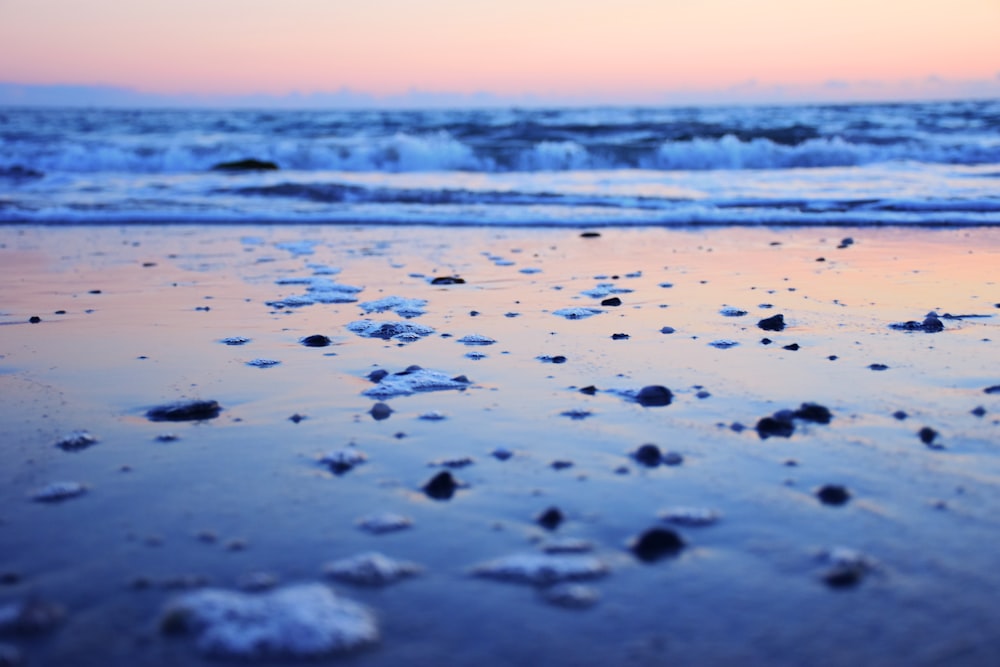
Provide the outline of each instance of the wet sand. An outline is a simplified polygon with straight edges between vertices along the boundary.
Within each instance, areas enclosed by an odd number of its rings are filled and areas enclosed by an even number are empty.
[[[990,665],[1000,649],[1000,555],[1000,456],[1000,386],[1000,229],[602,229],[592,238],[570,229],[249,226],[7,227],[0,236],[0,607],[29,599],[52,601],[67,612],[52,628],[29,634],[6,628],[0,643],[30,665],[199,665],[195,640],[161,633],[162,610],[180,591],[206,585],[235,590],[253,573],[270,573],[281,585],[319,581],[373,610],[381,638],[371,647],[318,659],[318,665],[591,665]],[[513,553],[540,553],[546,541],[585,539],[608,572],[584,583],[598,600],[586,608],[565,608],[546,599],[547,587],[473,576],[472,567]],[[325,578],[323,563],[371,551],[422,565],[422,573],[379,588]],[[381,396],[368,376],[379,368],[393,375],[413,365],[469,380],[457,388]],[[194,398],[219,401],[215,419],[152,422],[150,407]],[[631,540],[653,527],[671,528],[685,547],[647,562],[628,549]],[[433,331],[410,339],[365,338],[347,326],[364,319],[424,326]],[[390,297],[427,302],[419,317],[365,311],[358,305]],[[355,523],[373,512],[393,512],[413,520],[404,530],[375,535]],[[659,515],[675,507],[709,511],[711,525],[669,525]],[[86,492],[54,503],[31,498],[52,482],[78,482]],[[444,469],[461,483],[449,500],[429,497],[422,487]],[[645,442],[680,456],[650,468],[631,456]],[[338,474],[320,460],[334,451],[362,452],[365,460]],[[658,385],[671,390],[670,405],[645,406],[634,400],[639,389]],[[92,433],[98,443],[68,452],[54,443],[78,429]],[[937,333],[897,330],[890,325],[922,321],[933,310],[944,328]],[[805,402],[829,409],[829,424],[790,414]],[[757,431],[766,416],[794,429],[788,438]],[[553,506],[564,519],[552,530],[535,520]],[[824,502],[823,487],[846,490],[845,503]],[[781,313],[786,327],[763,331],[757,322]],[[554,314],[564,308],[599,310],[580,320]],[[331,345],[311,348],[300,340],[325,335]],[[377,402],[390,406],[387,419],[372,416]],[[485,336],[492,344],[460,343],[467,336]]]

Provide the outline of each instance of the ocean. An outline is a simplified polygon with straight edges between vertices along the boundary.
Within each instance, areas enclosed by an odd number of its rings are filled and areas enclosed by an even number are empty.
[[[237,111],[209,110],[0,109],[0,223],[359,223],[525,226],[850,225],[1000,225],[1000,100],[917,104],[754,107],[515,109],[460,111]],[[246,159],[268,161],[278,169],[240,172],[213,170],[219,164]]]

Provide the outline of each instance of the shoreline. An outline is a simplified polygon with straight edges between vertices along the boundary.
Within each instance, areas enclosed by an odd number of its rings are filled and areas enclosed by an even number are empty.
[[[408,225],[32,225],[0,225],[0,447],[5,460],[0,508],[0,572],[18,576],[0,588],[0,606],[34,593],[68,608],[60,626],[33,638],[3,637],[33,664],[161,665],[200,661],[193,640],[161,635],[156,623],[178,587],[205,582],[231,590],[253,572],[269,572],[283,583],[320,581],[375,610],[383,636],[375,647],[330,659],[367,667],[406,663],[707,664],[990,664],[998,649],[997,560],[990,547],[998,526],[1000,394],[983,391],[1000,383],[992,364],[1000,337],[1000,228],[824,227],[447,227]],[[511,553],[533,553],[555,538],[586,540],[610,572],[588,584],[600,598],[590,609],[566,609],[546,601],[543,588],[470,576],[471,567]],[[424,573],[381,589],[324,580],[321,564],[367,551],[420,563]],[[372,398],[371,371],[399,372],[414,364],[469,381],[467,387]],[[220,416],[201,422],[151,423],[145,413],[155,405],[190,398],[218,400]],[[679,553],[647,563],[628,549],[631,540],[655,526],[673,528],[687,544]],[[807,402],[830,409],[829,424],[794,418],[791,437],[760,436],[759,421]],[[421,325],[433,331],[411,340],[361,337],[347,326],[365,319]],[[840,547],[864,556],[857,581],[841,590],[828,584],[831,553]],[[357,519],[382,510],[409,516],[411,528],[379,536],[357,529]],[[86,484],[87,493],[53,504],[30,501],[29,493],[53,481]],[[416,318],[364,310],[358,305],[390,297],[426,303]],[[712,525],[672,525],[657,517],[676,506],[718,512]],[[325,453],[351,448],[364,452],[366,461],[338,475],[319,462]],[[448,501],[428,497],[421,488],[443,469],[463,483]],[[645,466],[632,456],[644,442],[680,456],[679,465]],[[52,444],[76,429],[94,433],[98,444],[66,453]],[[634,401],[636,392],[654,384],[671,389],[671,404],[648,407]],[[940,333],[894,331],[889,325],[921,320],[932,310],[942,319]],[[847,489],[847,502],[831,506],[818,494],[831,485]],[[553,505],[565,518],[553,531],[535,519]],[[591,317],[570,320],[554,313],[565,308],[597,308]],[[783,314],[785,329],[766,332],[759,321]],[[299,340],[323,334],[332,345],[311,349]],[[476,334],[496,341],[485,346],[458,342]],[[389,418],[373,418],[376,402],[390,405]],[[250,339],[237,347],[219,342],[236,335]],[[257,358],[281,362],[270,367],[249,366]]]

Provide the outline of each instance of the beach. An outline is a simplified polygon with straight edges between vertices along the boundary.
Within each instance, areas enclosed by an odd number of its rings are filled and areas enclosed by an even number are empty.
[[[207,587],[262,596],[299,584],[321,584],[370,611],[378,639],[313,657],[318,664],[583,665],[989,665],[1000,649],[1000,577],[994,539],[1000,528],[1000,369],[1000,228],[797,226],[564,227],[279,224],[71,225],[8,224],[0,227],[0,446],[0,642],[11,659],[34,665],[195,665],[227,654],[205,649],[205,628],[173,623],[169,605]],[[332,576],[328,563],[372,552],[420,567],[406,576],[367,583]],[[26,599],[52,605],[52,623],[29,631],[8,619]],[[217,401],[217,410],[166,418],[156,407],[192,400]],[[287,646],[254,656],[266,664],[296,663],[295,649]],[[385,530],[366,520],[382,512],[401,520]]]

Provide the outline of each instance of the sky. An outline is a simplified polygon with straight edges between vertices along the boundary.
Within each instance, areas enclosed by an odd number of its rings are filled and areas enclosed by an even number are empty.
[[[306,99],[397,101],[411,99],[633,103],[708,101],[776,101],[767,97],[845,99],[975,97],[1000,97],[1000,0],[402,0],[0,0],[0,81],[6,96],[71,90],[79,96],[124,89],[151,99]]]

